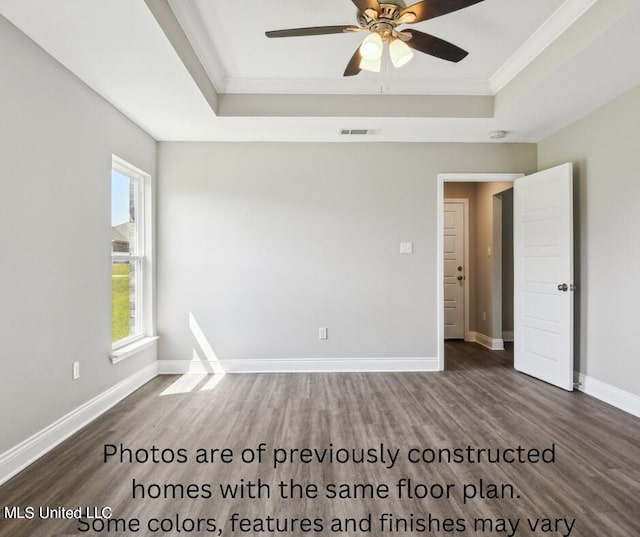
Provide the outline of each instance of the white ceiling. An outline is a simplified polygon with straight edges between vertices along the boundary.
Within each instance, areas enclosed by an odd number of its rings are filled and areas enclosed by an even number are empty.
[[[218,90],[222,92],[245,93],[387,93],[392,94],[417,93],[492,94],[490,79],[507,61],[562,4],[565,0],[488,0],[445,16],[405,27],[427,32],[458,45],[470,53],[462,62],[456,64],[418,53],[409,64],[399,69],[386,65],[386,72],[379,74],[364,71],[354,77],[342,77],[346,64],[366,34],[351,33],[304,37],[269,39],[265,37],[265,30],[332,25],[356,25],[357,9],[350,0],[322,0],[318,1],[282,0],[274,2],[257,2],[253,0],[170,0],[171,5]],[[239,20],[238,13],[250,14],[245,20]]]
[[[250,1],[246,0],[169,0],[175,14],[222,102],[216,114],[183,63],[184,54],[179,55],[143,0],[0,0],[0,12],[66,67],[158,140],[285,141],[487,141],[489,130],[509,130],[506,142],[534,142],[583,116],[640,83],[640,0],[488,0],[438,19],[421,22],[414,27],[457,44],[471,52],[460,64],[452,64],[417,53],[409,64],[398,70],[392,68],[379,74],[365,73],[346,79],[342,76],[346,63],[361,40],[362,34],[266,39],[265,30],[353,23],[356,9],[349,0],[324,0],[316,3],[291,0]],[[470,117],[436,117],[417,113],[411,118],[358,110],[336,113],[326,99],[335,95],[383,94],[386,103],[403,104],[402,94],[423,95],[425,106],[435,94],[495,96],[495,113]],[[273,94],[281,106],[257,111],[253,94]],[[340,137],[340,128],[380,128],[378,136]],[[315,95],[295,113],[286,113],[287,102],[298,97],[277,94]],[[225,96],[236,98],[236,109],[245,103],[250,115],[225,114]]]

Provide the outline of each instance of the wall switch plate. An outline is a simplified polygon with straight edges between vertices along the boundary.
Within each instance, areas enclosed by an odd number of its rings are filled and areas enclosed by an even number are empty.
[[[78,362],[73,362],[73,371],[72,376],[73,380],[75,380],[79,379],[80,375],[80,363]]]
[[[326,327],[320,327],[319,330],[319,339],[324,340],[328,339],[328,332]]]
[[[412,242],[401,242],[400,245],[400,253],[403,254],[411,254],[412,252]]]
[[[486,321],[487,315],[486,317],[486,312],[482,312],[482,320],[485,321]]]

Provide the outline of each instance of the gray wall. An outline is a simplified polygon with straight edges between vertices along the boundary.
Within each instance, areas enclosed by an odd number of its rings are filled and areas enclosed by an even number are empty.
[[[635,335],[639,318],[640,286],[638,271],[640,264],[640,137],[640,86],[578,122],[556,133],[540,143],[538,156],[539,170],[566,162],[573,162],[575,166],[576,200],[575,204],[576,218],[577,290],[578,367],[581,372],[593,378],[640,396],[640,363]]]
[[[514,253],[513,248],[513,188],[501,193],[502,207],[503,212],[502,217],[502,332],[513,332],[514,328],[514,261],[513,257]]]
[[[158,273],[160,359],[192,359],[195,342],[189,327],[189,313],[193,316],[219,359],[415,357],[437,357],[436,310],[436,180],[438,172],[531,172],[536,166],[536,145],[520,144],[352,144],[159,143],[158,234]],[[400,241],[413,241],[413,255],[399,254]],[[329,327],[329,340],[318,340],[318,327]]]
[[[148,352],[117,365],[110,364],[111,335],[110,288],[110,170],[112,152],[155,176],[156,142],[123,116],[0,16],[0,153],[2,194],[0,198],[0,228],[2,235],[0,342],[0,454],[155,360],[155,352]],[[72,382],[72,364],[75,360],[81,362],[81,379]]]
[[[497,243],[494,237],[494,219],[502,220],[502,214],[495,214],[494,201],[494,195],[513,187],[513,182],[479,182],[476,188],[476,211],[475,236],[477,256],[475,272],[478,284],[476,290],[476,331],[491,338],[502,338],[502,322],[497,319],[502,309],[502,287],[498,285],[500,272],[495,262],[501,259],[501,253],[495,251],[502,246]],[[488,255],[488,248],[491,248],[491,256]],[[483,312],[487,314],[483,320]]]

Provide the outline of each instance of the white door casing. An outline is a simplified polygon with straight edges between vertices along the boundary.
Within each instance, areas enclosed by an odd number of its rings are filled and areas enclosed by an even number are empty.
[[[465,231],[466,227],[465,216],[465,204],[461,201],[444,201],[443,228],[444,235],[443,242],[444,269],[444,339],[465,339],[465,281],[467,268],[465,258],[465,246],[466,242]]]
[[[573,267],[573,166],[569,163],[518,179],[514,183],[514,365],[517,370],[567,390],[573,390]]]

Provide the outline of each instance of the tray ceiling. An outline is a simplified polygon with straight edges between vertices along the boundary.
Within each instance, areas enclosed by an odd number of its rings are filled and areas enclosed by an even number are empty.
[[[363,34],[267,39],[263,32],[276,29],[353,23],[356,10],[351,0],[272,0],[265,2],[234,0],[0,0],[0,12],[38,45],[157,140],[212,141],[385,142],[488,142],[491,130],[506,130],[508,136],[499,142],[536,142],[640,84],[640,0],[486,0],[463,10],[415,25],[416,29],[439,36],[468,50],[470,54],[457,65],[419,54],[400,70],[392,67],[377,74],[363,72],[346,80],[341,73]],[[341,130],[371,130],[372,136],[341,136]]]
[[[487,0],[456,12],[410,26],[456,44],[470,53],[458,65],[419,53],[404,67],[396,69],[388,62],[383,64],[382,73],[362,72],[356,77],[342,77],[346,64],[366,34],[353,33],[274,39],[265,38],[265,30],[330,25],[355,24],[357,9],[350,0],[323,0],[317,1],[281,0],[274,2],[260,2],[245,0],[170,0],[170,5],[218,91],[225,93],[327,93],[350,94],[356,93],[413,94],[494,94],[493,77],[524,45],[533,40],[541,27],[551,19],[565,2],[560,0]]]

